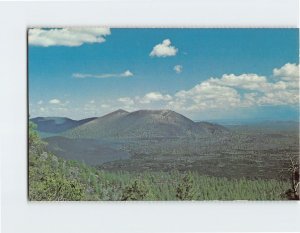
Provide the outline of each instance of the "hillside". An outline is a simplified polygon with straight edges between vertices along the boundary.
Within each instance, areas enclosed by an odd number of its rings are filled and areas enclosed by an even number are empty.
[[[121,171],[113,172],[109,172],[92,167],[80,162],[66,160],[44,150],[44,144],[30,125],[29,132],[29,136],[28,175],[29,179],[28,186],[28,199],[31,201],[129,201],[138,200],[151,200],[156,201],[177,200],[281,200],[286,198],[280,194],[289,188],[289,181],[264,180],[260,179],[254,180],[248,180],[243,178],[235,179],[219,178],[199,175],[195,172],[182,173],[178,171],[166,172],[147,172],[133,173]]]
[[[73,120],[69,118],[63,117],[37,117],[35,118],[30,119],[30,120],[37,125],[37,129],[39,132],[48,133],[59,133],[70,129],[86,123],[95,119],[96,118],[89,118],[81,120]]]
[[[227,129],[219,125],[204,122],[200,123],[197,123],[180,114],[170,110],[141,110],[129,113],[123,110],[119,110],[95,119],[63,133],[62,135],[71,138],[141,138],[139,139],[148,138],[163,138],[194,137],[205,137],[215,133],[220,133],[227,132]]]
[[[107,143],[104,143],[99,140],[87,139],[71,139],[58,136],[55,136],[44,139],[47,143],[47,150],[52,152],[61,157],[67,160],[76,160],[84,163],[90,165],[99,165],[106,162],[117,161],[130,158],[130,156],[127,152],[120,150],[114,149],[112,145],[108,145]]]

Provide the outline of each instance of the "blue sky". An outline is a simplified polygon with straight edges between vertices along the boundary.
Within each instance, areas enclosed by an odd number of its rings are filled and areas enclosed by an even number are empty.
[[[65,116],[75,119],[102,115],[120,108],[130,111],[141,109],[171,109],[196,120],[245,119],[298,120],[299,110],[299,89],[298,85],[299,75],[299,52],[298,29],[141,29],[83,28],[47,29],[29,29],[29,105],[31,117],[40,116]]]

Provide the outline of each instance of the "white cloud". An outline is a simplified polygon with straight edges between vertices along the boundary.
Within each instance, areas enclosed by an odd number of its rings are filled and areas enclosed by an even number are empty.
[[[256,99],[256,103],[259,105],[298,105],[299,103],[299,91],[297,90],[285,90],[283,91],[269,92],[262,96]]]
[[[55,98],[50,100],[49,101],[48,103],[52,105],[56,105],[61,107],[66,106],[71,102],[67,100],[68,101],[62,101],[59,99]]]
[[[44,101],[40,100],[38,101],[38,105],[40,105],[44,103],[42,102]]]
[[[181,65],[175,65],[173,69],[177,74],[181,73],[183,69],[183,66]]]
[[[45,47],[54,46],[80,46],[85,43],[101,43],[105,41],[105,36],[107,36],[111,33],[109,28],[101,27],[93,27],[77,28],[57,28],[49,29],[37,28],[29,29],[28,34],[28,40],[30,45],[41,46]]]
[[[127,106],[133,105],[134,103],[134,101],[129,97],[122,97],[118,99],[118,101]]]
[[[295,83],[295,77],[292,81],[282,80],[275,80],[271,77],[264,76],[250,73],[251,74],[225,74],[218,78],[210,78],[201,82],[189,89],[178,91],[172,95],[169,93],[163,94],[157,91],[149,92],[142,96],[128,97],[123,97],[116,100],[111,103],[112,109],[121,108],[125,108],[129,111],[145,108],[158,109],[165,108],[177,111],[187,115],[193,114],[214,112],[216,114],[223,112],[229,112],[234,109],[238,109],[250,107],[269,105],[290,105],[294,106],[299,104],[299,87]]]
[[[30,115],[35,117],[36,116],[66,116],[73,110],[69,108],[68,109],[66,101],[64,104],[61,100],[55,99],[53,99],[48,102],[50,104],[41,105],[37,105],[30,108]]]
[[[58,99],[52,99],[48,102],[51,104],[61,104],[61,101]]]
[[[298,66],[300,65],[290,64],[289,63],[278,69],[274,69],[274,76],[280,76],[281,81],[274,82],[266,77],[255,74],[243,74],[239,75],[231,74],[225,74],[219,78],[211,78],[199,84],[188,90],[182,90],[176,93],[173,99],[168,103],[168,107],[180,111],[188,111],[188,112],[204,110],[215,108],[223,109],[237,107],[243,107],[269,105],[299,105],[299,76],[296,71]]]
[[[240,96],[234,88],[212,84],[212,83],[205,81],[186,91],[184,90],[177,92],[175,96],[174,100],[169,102],[169,107],[176,110],[193,111],[197,111],[205,109],[216,108],[221,108],[234,107],[240,104]]]
[[[299,78],[299,65],[295,64],[288,63],[286,64],[280,68],[275,68],[273,71],[273,75],[277,77],[280,77],[282,80],[289,81],[296,79],[298,80]]]
[[[271,77],[254,74],[225,74],[217,78],[209,78],[190,88],[173,93],[175,94],[167,93],[163,94],[157,91],[152,91],[136,97],[123,97],[100,104],[101,108],[96,106],[93,100],[88,101],[87,111],[83,111],[85,115],[100,115],[118,108],[124,108],[128,111],[133,111],[144,108],[159,109],[166,108],[174,110],[187,115],[187,116],[200,113],[204,115],[214,112],[214,115],[233,111],[231,110],[244,111],[243,108],[269,105],[274,106],[278,105],[299,106],[299,85],[298,87],[299,77],[293,72],[287,72],[286,69],[290,70],[289,65],[285,65],[279,68],[273,70],[277,70]],[[41,105],[37,105],[36,111],[41,115],[53,114],[53,112],[64,113],[68,110],[61,109],[65,106],[68,101],[63,101],[56,99],[51,99],[52,105],[45,106],[44,111],[42,110]],[[74,108],[69,108],[69,111],[75,111]],[[36,112],[32,114],[38,115]],[[297,67],[299,65],[292,65]]]
[[[173,46],[171,46],[171,42],[170,39],[166,39],[160,44],[158,44],[153,47],[153,49],[149,55],[152,57],[160,57],[175,56],[177,54],[178,50],[178,49]]]
[[[127,70],[121,74],[119,75],[123,77],[128,77],[133,76],[133,73],[131,71]]]
[[[121,73],[102,74],[90,74],[76,73],[72,74],[72,77],[80,79],[89,78],[100,78],[98,79],[107,78],[111,78],[132,77],[134,74],[129,70],[127,70]]]
[[[142,98],[138,97],[137,98],[139,102],[139,103],[146,104],[151,103],[149,102],[162,101],[169,101],[173,98],[171,96],[167,94],[168,95],[164,95],[158,92],[152,92],[145,94]]]
[[[264,76],[260,76],[256,74],[243,74],[239,75],[229,74],[225,74],[220,78],[211,78],[207,81],[209,82],[216,85],[226,86],[238,88],[240,89],[251,90],[263,91],[269,88],[270,88],[270,84],[268,82],[266,77]]]

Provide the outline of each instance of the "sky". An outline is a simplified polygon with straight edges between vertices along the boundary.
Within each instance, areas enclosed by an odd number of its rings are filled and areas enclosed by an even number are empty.
[[[103,115],[118,109],[133,111],[144,109],[169,109],[182,114],[194,120],[208,120],[212,121],[225,120],[299,120],[299,29],[225,29],[151,28],[145,29],[86,27],[73,28],[33,28],[28,30],[28,64],[29,108],[30,117],[45,116],[60,116],[78,119]]]

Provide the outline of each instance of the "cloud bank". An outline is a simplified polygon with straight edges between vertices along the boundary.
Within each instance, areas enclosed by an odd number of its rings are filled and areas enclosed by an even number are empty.
[[[187,90],[181,90],[173,94],[165,94],[155,91],[147,93],[143,96],[127,97],[123,97],[118,101],[132,107],[135,106],[136,109],[157,107],[170,109],[181,112],[187,112],[187,113],[208,111],[214,109],[223,110],[227,109],[242,108],[262,106],[275,106],[282,105],[297,106],[299,103],[299,65],[289,63],[279,68],[273,69],[273,76],[268,77],[250,73],[237,75],[233,74],[225,74],[218,78],[210,78],[202,82]],[[118,109],[123,106],[118,105]]]
[[[255,74],[243,74],[239,75],[231,74],[225,74],[219,78],[211,78],[198,84],[189,90],[182,90],[176,93],[172,101],[167,104],[169,108],[180,111],[201,111],[209,109],[220,109],[246,107],[259,106],[269,106],[288,105],[297,106],[299,103],[299,65],[287,63],[284,67],[273,69],[273,75],[277,78],[269,77],[269,78]]]
[[[154,90],[138,96],[119,96],[115,99],[103,100],[87,100],[83,107],[77,106],[73,106],[69,107],[69,101],[62,101],[59,99],[51,99],[48,103],[40,101],[36,102],[36,108],[32,108],[34,115],[44,115],[56,113],[62,115],[76,115],[85,114],[86,117],[93,116],[100,116],[115,110],[119,108],[123,108],[128,111],[134,111],[140,109],[170,109],[188,116],[194,115],[195,116],[213,113],[223,114],[226,113],[235,113],[235,111],[243,111],[249,108],[255,107],[274,106],[288,106],[294,108],[299,108],[299,65],[287,63],[284,66],[274,69],[272,75],[266,76],[251,73],[239,74],[225,74],[218,77],[211,77],[189,88],[180,90],[174,93],[165,93]]]

